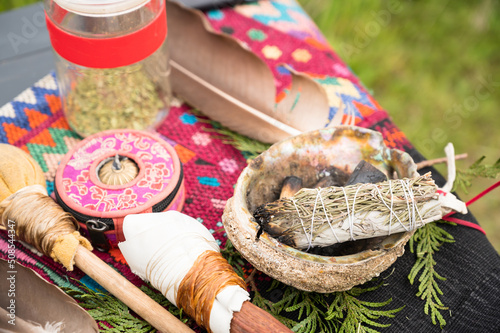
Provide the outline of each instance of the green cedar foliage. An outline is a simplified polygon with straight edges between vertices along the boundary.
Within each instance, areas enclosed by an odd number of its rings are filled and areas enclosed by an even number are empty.
[[[228,262],[233,268],[238,275],[242,278],[244,278],[244,273],[243,268],[246,264],[241,255],[234,247],[232,243],[229,239],[227,239],[225,245],[225,247],[220,251],[222,255]]]
[[[468,192],[467,188],[472,185],[471,181],[475,178],[487,178],[494,179],[500,176],[500,158],[492,165],[486,165],[481,163],[485,160],[485,156],[483,156],[472,164],[469,168],[464,171],[457,170],[456,177],[453,190],[455,191],[459,188],[467,194]]]
[[[377,333],[376,328],[390,327],[390,324],[383,324],[377,321],[382,317],[393,318],[397,312],[401,311],[404,307],[384,310],[379,309],[390,304],[392,299],[381,302],[371,302],[360,300],[359,295],[379,288],[381,284],[371,287],[355,287],[347,291],[324,294],[302,291],[273,280],[271,287],[268,292],[275,290],[283,290],[283,295],[280,300],[273,302],[263,297],[258,291],[254,291],[253,300],[254,304],[266,310],[286,325],[293,331],[298,333],[319,332],[337,332],[341,333],[360,332]],[[288,313],[293,313],[293,317],[298,321],[288,318]]]
[[[216,132],[226,137],[223,142],[231,145],[240,151],[248,159],[252,159],[254,158],[264,151],[268,149],[271,145],[254,140],[247,137],[234,132],[224,127],[219,127],[221,128],[216,129]]]
[[[87,310],[94,320],[98,322],[101,332],[115,333],[128,332],[142,333],[157,332],[149,323],[131,313],[128,307],[122,302],[110,294],[104,291],[95,291],[84,285],[80,285],[79,289],[63,287],[64,291],[78,301],[79,305]],[[189,321],[187,318],[183,318],[182,311],[177,308],[168,301],[161,293],[152,290],[152,287],[144,285],[140,289],[155,301],[166,308],[175,316],[185,323]]]
[[[426,224],[426,225],[416,230],[409,242],[411,252],[416,254],[417,259],[408,276],[410,283],[413,284],[418,281],[418,291],[416,295],[425,301],[424,310],[425,314],[430,315],[433,325],[439,324],[441,328],[447,324],[441,312],[448,309],[439,298],[443,293],[438,285],[438,281],[443,281],[447,279],[441,275],[435,270],[436,263],[434,255],[444,243],[450,243],[454,242],[453,236],[440,227],[437,222]],[[454,223],[443,221],[438,222],[454,225]]]
[[[212,120],[203,115],[199,110],[191,110],[195,115],[197,120],[201,122],[210,124],[213,128],[205,128],[206,131],[215,133],[219,139],[221,139],[223,143],[231,145],[242,153],[244,157],[248,160],[250,160],[256,157],[261,153],[268,149],[272,145],[270,144],[264,143],[235,132],[226,127],[222,126],[219,122]]]
[[[386,310],[378,309],[389,305],[392,299],[381,302],[369,302],[358,299],[361,294],[377,289],[382,285],[367,288],[355,287],[348,291],[324,294],[302,291],[290,286],[283,284],[276,280],[272,280],[272,284],[267,293],[271,294],[275,291],[283,292],[281,298],[274,302],[264,297],[255,286],[252,275],[249,282],[253,292],[252,303],[268,312],[278,319],[296,333],[321,332],[361,332],[374,333],[379,332],[374,328],[382,328],[390,326],[390,324],[382,324],[376,321],[382,317],[391,318],[404,307]],[[225,247],[221,252],[226,259],[231,262],[234,269],[242,276],[243,267],[248,265],[234,248],[232,244],[228,239]],[[287,317],[291,312],[297,321]]]
[[[363,293],[375,290],[381,286],[381,284],[367,288],[354,287],[350,290],[343,292],[334,293],[335,297],[327,313],[328,315],[327,319],[335,318],[340,320],[344,318],[338,331],[339,333],[358,332],[376,333],[377,331],[369,326],[381,328],[388,327],[391,324],[382,324],[375,321],[382,317],[393,318],[397,312],[401,311],[404,307],[388,310],[375,310],[389,304],[393,300],[391,298],[383,302],[371,302],[363,301],[358,298]]]
[[[434,256],[441,246],[445,243],[455,242],[453,236],[438,225],[444,223],[454,225],[454,223],[441,220],[440,221],[428,224],[421,228],[417,229],[409,242],[411,252],[416,254],[417,259],[408,277],[411,285],[418,281],[418,291],[416,295],[425,301],[424,306],[424,313],[431,316],[432,323],[435,325],[439,324],[441,328],[446,325],[446,321],[441,312],[448,310],[448,307],[444,305],[440,298],[444,294],[439,287],[438,282],[447,280],[435,270],[436,262]],[[492,165],[487,165],[483,164],[485,157],[483,156],[475,162],[465,171],[457,170],[453,190],[460,189],[467,193],[467,188],[471,186],[471,182],[475,177],[496,179],[500,174],[500,158]]]

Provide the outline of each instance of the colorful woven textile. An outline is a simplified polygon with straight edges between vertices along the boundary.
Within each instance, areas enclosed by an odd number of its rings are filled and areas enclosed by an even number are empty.
[[[304,11],[292,0],[276,0],[206,12],[207,17],[216,30],[230,35],[243,42],[267,63],[275,77],[278,100],[282,98],[290,84],[290,75],[282,64],[286,64],[298,71],[308,73],[327,90],[332,117],[342,104],[354,111],[357,125],[378,130],[383,134],[387,146],[408,151],[417,162],[424,159],[413,147],[402,132],[391,122],[388,115],[369,94],[356,77],[327,44],[324,38]],[[220,246],[227,240],[222,229],[221,218],[226,201],[233,193],[233,186],[246,163],[244,155],[212,132],[212,125],[195,116],[187,104],[172,107],[169,116],[157,130],[176,150],[184,167],[186,198],[183,212],[195,218],[212,232]],[[468,332],[467,327],[474,327],[476,331],[498,328],[500,324],[497,314],[500,307],[499,291],[500,279],[498,255],[484,236],[475,230],[462,227],[447,227],[447,231],[454,235],[456,242],[445,246],[436,256],[444,276],[449,279],[442,285],[444,303],[451,308],[451,317],[445,313],[448,322],[446,332]],[[53,183],[58,161],[81,139],[68,126],[63,114],[54,74],[49,74],[22,93],[10,103],[0,108],[0,141],[20,147],[36,159],[45,173],[50,194],[53,190]],[[406,306],[396,317],[386,322],[393,324],[387,331],[401,332],[440,331],[423,312],[423,301],[416,297],[417,287],[409,284],[407,276],[416,258],[407,248],[406,254],[395,263],[392,272],[383,273],[385,286],[364,296],[367,300],[381,302],[393,297],[394,307]],[[44,278],[59,286],[75,285],[73,278],[95,289],[95,283],[79,270],[69,273],[62,267],[29,246],[18,242],[16,252],[18,262],[37,271]],[[140,286],[144,283],[131,273],[118,249],[113,249],[108,253],[94,252],[103,260],[113,266],[136,285]],[[0,257],[7,258],[7,233],[2,231],[0,235]],[[438,183],[445,182],[442,177],[434,173]],[[477,223],[470,214],[462,218]],[[265,292],[265,283],[259,286]]]

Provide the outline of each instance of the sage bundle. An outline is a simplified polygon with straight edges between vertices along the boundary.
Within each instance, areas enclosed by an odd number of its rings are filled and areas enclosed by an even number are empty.
[[[312,189],[304,188],[289,198],[284,198],[258,207],[254,213],[254,217],[259,224],[261,229],[285,244],[300,249],[309,249],[313,247],[324,247],[339,243],[411,231],[433,221],[439,220],[443,214],[443,208],[437,192],[437,187],[430,173],[421,176],[410,178],[388,180],[374,184],[370,183],[364,183],[340,187],[336,186]]]

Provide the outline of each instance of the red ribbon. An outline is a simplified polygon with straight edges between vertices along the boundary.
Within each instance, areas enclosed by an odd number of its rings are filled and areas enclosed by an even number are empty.
[[[113,68],[130,65],[145,59],[159,49],[167,35],[167,25],[165,3],[164,1],[161,10],[155,19],[147,25],[137,31],[121,36],[109,38],[88,38],[75,35],[63,30],[58,26],[46,15],[47,27],[54,50],[63,58],[72,63],[82,66],[93,68]]]
[[[448,221],[451,222],[473,228],[480,231],[484,234],[486,235],[486,232],[478,225],[474,223],[464,220],[458,218],[450,217],[455,214],[455,212],[451,212],[443,216],[442,220]],[[470,205],[482,197],[496,188],[500,186],[500,181],[498,181],[498,182],[494,184],[467,202],[466,201],[466,206]]]

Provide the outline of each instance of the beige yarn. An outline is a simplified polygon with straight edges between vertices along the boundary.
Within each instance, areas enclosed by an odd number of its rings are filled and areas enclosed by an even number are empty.
[[[82,245],[91,251],[92,248],[88,240],[83,237],[76,231],[79,226],[75,219],[61,208],[53,199],[47,196],[43,171],[30,156],[20,149],[6,144],[0,144],[0,155],[9,158],[0,158],[0,228],[4,229],[11,228],[15,230],[16,239],[27,242],[46,255],[50,256],[56,261],[64,265],[67,270],[73,270],[74,260],[78,246]]]

